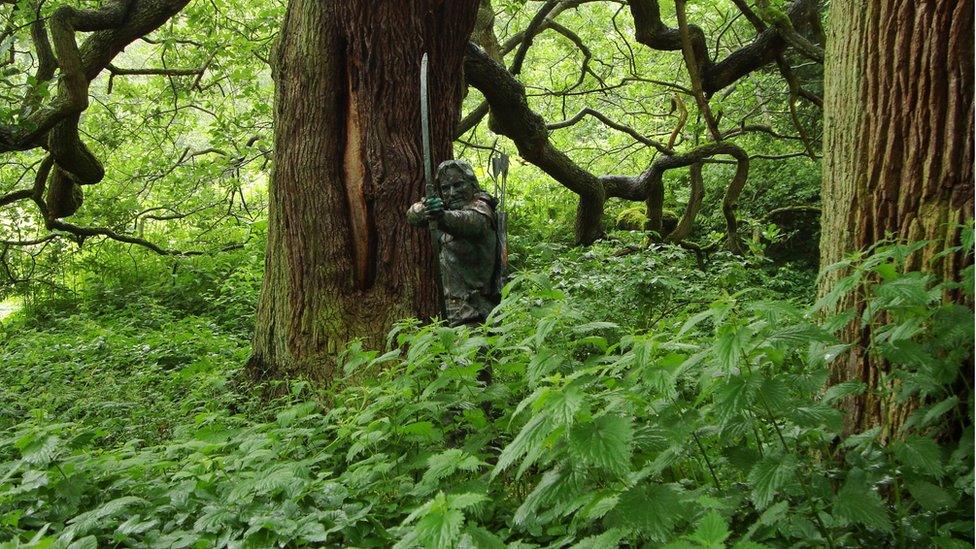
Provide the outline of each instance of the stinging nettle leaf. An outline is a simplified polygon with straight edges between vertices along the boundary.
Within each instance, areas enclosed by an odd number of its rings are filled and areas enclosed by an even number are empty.
[[[749,482],[752,487],[752,500],[758,509],[764,509],[771,503],[776,493],[794,479],[794,473],[796,465],[794,458],[790,455],[783,456],[767,455],[755,465],[748,475]]]
[[[853,469],[849,473],[844,485],[834,498],[833,509],[833,515],[842,521],[862,525],[872,529],[889,532],[893,529],[885,507],[880,497],[868,483],[864,472],[859,469]]]
[[[912,435],[903,440],[895,442],[892,446],[892,451],[900,462],[905,466],[915,471],[939,477],[943,474],[941,449],[935,441],[927,437]]]
[[[573,427],[570,432],[570,450],[572,455],[584,463],[602,468],[620,474],[626,474],[630,469],[630,459],[632,450],[633,430],[631,420],[622,416],[612,415],[604,415],[591,422]]]

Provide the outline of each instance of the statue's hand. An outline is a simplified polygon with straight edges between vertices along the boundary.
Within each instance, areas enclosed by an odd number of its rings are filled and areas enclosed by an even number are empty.
[[[424,213],[429,220],[437,220],[444,216],[444,205],[442,200],[438,197],[424,199]]]

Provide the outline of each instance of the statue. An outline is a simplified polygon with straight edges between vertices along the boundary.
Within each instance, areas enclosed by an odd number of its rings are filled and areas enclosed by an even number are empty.
[[[407,212],[407,220],[412,226],[425,227],[431,222],[436,223],[439,243],[439,259],[447,321],[453,326],[482,323],[499,301],[500,258],[495,207],[495,199],[481,189],[470,165],[462,160],[447,160],[438,166],[436,179],[440,189],[440,196],[432,195],[412,205]]]

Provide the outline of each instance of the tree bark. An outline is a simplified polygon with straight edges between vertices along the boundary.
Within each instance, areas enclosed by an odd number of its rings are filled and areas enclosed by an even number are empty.
[[[327,383],[333,377],[336,355],[357,337],[378,346],[394,321],[408,316],[428,317],[438,313],[434,260],[429,233],[409,227],[404,216],[408,205],[424,196],[419,107],[419,64],[424,51],[430,55],[429,81],[433,164],[451,157],[452,134],[458,118],[464,81],[461,71],[465,47],[475,20],[478,1],[290,0],[276,51],[273,74],[276,85],[274,171],[271,184],[266,268],[248,371],[256,379],[304,376]]]
[[[845,0],[831,4],[825,76],[825,141],[821,264],[829,267],[851,251],[864,250],[889,235],[906,241],[931,240],[935,242],[911,259],[909,268],[929,271],[941,277],[956,278],[967,260],[961,253],[932,262],[934,254],[948,246],[959,244],[959,225],[973,217],[973,90],[973,0],[955,2],[904,0],[873,2]],[[886,438],[896,433],[909,410],[879,396],[886,391],[875,391],[889,364],[863,351],[871,336],[868,328],[862,329],[855,322],[844,331],[845,340],[855,344],[852,352],[833,365],[833,381],[862,380],[869,386],[866,394],[845,404],[847,431],[854,432],[881,425]],[[863,311],[863,296],[851,295],[839,307]],[[834,273],[821,280],[821,293],[827,292],[843,273]]]

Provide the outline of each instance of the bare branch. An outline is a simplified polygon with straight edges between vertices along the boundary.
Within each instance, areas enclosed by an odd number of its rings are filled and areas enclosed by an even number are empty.
[[[588,115],[597,119],[609,127],[629,135],[637,141],[645,145],[656,149],[661,152],[673,152],[670,148],[654,140],[648,138],[628,126],[619,123],[612,120],[604,114],[596,110],[587,107],[580,110],[577,114],[570,118],[559,122],[546,124],[546,129],[551,130],[565,128],[574,125]]]

